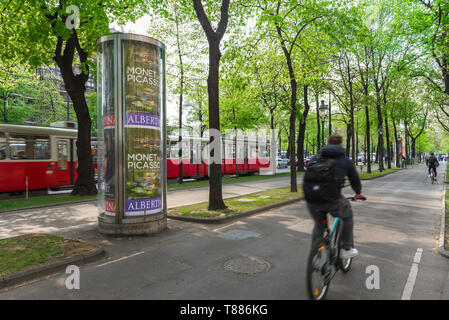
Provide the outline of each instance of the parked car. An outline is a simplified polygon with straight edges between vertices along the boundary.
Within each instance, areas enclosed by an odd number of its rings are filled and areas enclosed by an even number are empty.
[[[311,159],[311,157],[306,157],[304,160],[304,166],[308,166],[307,165]]]
[[[283,158],[277,157],[276,160],[277,168],[286,168],[288,167],[288,163],[290,161],[286,158]]]

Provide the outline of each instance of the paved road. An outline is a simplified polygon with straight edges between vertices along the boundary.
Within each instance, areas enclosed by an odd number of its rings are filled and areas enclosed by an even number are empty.
[[[35,209],[26,209],[14,212],[6,213],[0,213],[0,238],[10,237],[28,233],[60,233],[87,228],[95,228],[98,222],[97,218],[99,213],[95,201],[91,202],[71,205],[65,205]],[[273,178],[233,183],[223,184],[223,197],[228,198],[237,196],[275,188],[286,187],[290,185],[290,178],[286,176]],[[171,191],[168,192],[168,207],[170,208],[204,202],[208,202],[209,190],[209,186],[199,188]],[[301,181],[299,175],[298,176],[298,182]]]
[[[68,291],[65,287],[65,275],[59,275],[28,285],[0,293],[0,299],[100,299],[284,299],[306,299],[305,270],[313,224],[302,202],[219,226],[206,226],[185,222],[169,220],[169,231],[149,237],[121,238],[106,237],[94,231],[89,230],[72,234],[102,244],[108,252],[108,257],[103,261],[81,268],[81,289]],[[378,179],[363,182],[363,191],[369,199],[363,203],[354,203],[355,221],[355,241],[360,253],[348,274],[337,274],[331,285],[328,299],[400,299],[403,294],[418,247],[423,250],[418,268],[416,281],[411,294],[411,299],[449,299],[448,260],[435,253],[442,203],[442,184],[432,185],[426,180],[425,167],[419,166]],[[365,284],[367,278],[366,267],[376,265],[380,271],[380,289],[367,290]],[[226,267],[240,271],[262,271],[263,261],[269,262],[269,268],[260,273],[250,274],[235,273]],[[345,189],[345,193],[350,194],[350,189]]]

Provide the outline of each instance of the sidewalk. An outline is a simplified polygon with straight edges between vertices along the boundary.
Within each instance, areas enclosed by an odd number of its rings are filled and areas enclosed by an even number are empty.
[[[91,203],[83,203],[50,207],[35,209],[25,209],[9,213],[0,213],[0,238],[11,237],[29,233],[56,233],[61,234],[80,229],[92,229],[96,228],[98,221],[97,219],[99,212],[95,201]],[[224,199],[271,189],[290,186],[290,177],[284,176],[282,177],[225,184],[223,186],[223,197]],[[209,192],[209,186],[197,188],[181,190],[169,191],[167,195],[167,206],[170,208],[204,202],[208,202]],[[300,175],[298,175],[298,184],[302,181]]]

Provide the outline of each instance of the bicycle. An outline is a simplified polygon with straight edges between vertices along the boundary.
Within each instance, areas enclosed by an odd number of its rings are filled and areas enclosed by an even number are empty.
[[[315,240],[310,251],[307,266],[307,286],[309,298],[313,300],[324,300],[327,294],[330,283],[340,268],[344,274],[349,271],[352,263],[352,258],[344,259],[340,258],[341,239],[340,240],[343,225],[343,221],[339,217],[335,217],[332,230],[329,230],[327,219],[323,221],[326,226],[326,230],[323,236]],[[318,283],[315,285],[314,278],[316,275],[318,278]],[[355,201],[354,196],[346,198]],[[366,200],[366,198],[362,198],[361,200]]]
[[[430,177],[432,185],[433,183],[434,185],[435,179],[435,172],[434,174],[435,169],[433,168],[429,171],[431,171]]]

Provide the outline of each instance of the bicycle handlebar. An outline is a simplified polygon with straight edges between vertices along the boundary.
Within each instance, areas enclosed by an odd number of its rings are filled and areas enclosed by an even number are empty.
[[[347,197],[347,199],[353,201],[363,200],[364,201],[368,199],[366,197],[358,198],[359,199],[355,200],[355,197]]]

